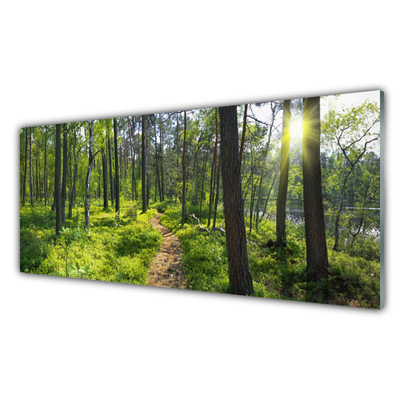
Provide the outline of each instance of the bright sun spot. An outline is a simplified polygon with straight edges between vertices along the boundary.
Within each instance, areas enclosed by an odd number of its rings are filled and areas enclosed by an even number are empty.
[[[292,141],[297,142],[302,140],[303,122],[301,117],[297,117],[293,118],[293,116],[290,122],[290,136]]]

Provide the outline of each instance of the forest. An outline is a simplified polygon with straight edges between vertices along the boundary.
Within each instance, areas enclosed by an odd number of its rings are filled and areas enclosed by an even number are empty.
[[[380,91],[368,92],[257,103],[28,127],[20,129],[20,271],[26,273],[185,289],[366,308],[380,308]]]

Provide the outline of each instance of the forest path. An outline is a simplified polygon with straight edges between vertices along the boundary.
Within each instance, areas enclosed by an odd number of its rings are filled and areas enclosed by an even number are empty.
[[[187,285],[182,268],[182,253],[181,244],[177,236],[172,233],[169,229],[160,224],[160,219],[163,214],[161,213],[149,220],[151,225],[161,233],[162,237],[162,241],[159,252],[154,257],[150,265],[150,271],[148,281],[149,286],[165,287],[185,289]]]

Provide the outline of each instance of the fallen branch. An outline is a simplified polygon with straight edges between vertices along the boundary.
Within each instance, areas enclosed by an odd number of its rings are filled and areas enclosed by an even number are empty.
[[[187,215],[191,217],[196,220],[197,220],[199,227],[200,230],[209,233],[209,230],[203,227],[202,226],[199,218],[197,217],[193,214],[187,213]]]
[[[187,215],[194,219],[198,222],[199,228],[200,230],[205,232],[210,233],[210,231],[206,228],[204,228],[201,224],[200,219],[193,214],[187,213]],[[247,243],[255,245],[261,248],[269,247],[271,246],[261,245],[246,238]],[[226,233],[226,231],[222,228],[216,227],[211,230],[220,232],[225,235]]]

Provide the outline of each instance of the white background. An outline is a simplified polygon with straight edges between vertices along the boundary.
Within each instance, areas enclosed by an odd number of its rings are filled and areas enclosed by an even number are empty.
[[[3,2],[0,7],[1,61],[1,217],[0,322],[0,397],[4,399],[256,399],[397,399],[400,391],[398,382],[400,357],[398,239],[399,215],[398,211],[399,109],[398,15],[394,2],[348,1],[323,2],[311,1],[203,1],[172,1],[139,2],[71,1],[67,3],[44,1]],[[386,104],[386,308],[376,311],[179,291],[19,274],[18,197],[19,128],[28,125],[133,114],[363,90],[384,89]]]

